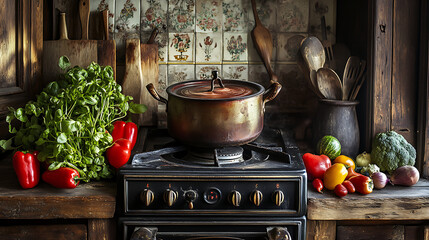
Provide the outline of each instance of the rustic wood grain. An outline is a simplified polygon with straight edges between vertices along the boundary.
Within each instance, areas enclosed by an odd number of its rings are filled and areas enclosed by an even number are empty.
[[[373,15],[372,24],[370,21],[370,47],[371,51],[368,66],[368,73],[367,71],[369,85],[370,99],[369,109],[371,118],[368,128],[369,134],[365,134],[368,138],[372,138],[377,133],[390,130],[391,120],[391,84],[392,50],[392,37],[393,3],[389,0],[376,0],[370,2]]]
[[[393,40],[392,71],[392,98],[391,129],[396,131],[403,135],[413,146],[416,146],[416,128],[417,110],[416,106],[417,102],[418,67],[419,56],[420,6],[420,1],[395,1],[393,12]]]
[[[425,226],[424,229],[424,238],[422,239],[426,240],[429,240],[429,226]]]
[[[43,239],[80,240],[87,240],[87,230],[85,225],[81,224],[68,224],[66,225],[60,224],[58,225],[29,225],[7,226],[0,226],[0,233],[1,239],[5,240],[26,239]]]
[[[143,85],[143,78],[141,66],[141,60],[140,39],[126,39],[126,61],[125,72],[122,85],[124,95],[132,96],[134,103],[145,104],[144,99],[142,94],[145,89]],[[142,114],[131,114],[132,121],[141,127],[144,121]]]
[[[309,240],[317,240],[321,239],[326,240],[335,240],[336,238],[336,222],[334,221],[318,221],[308,220],[307,223],[307,229],[306,233],[307,233],[306,239]]]
[[[101,239],[106,240],[114,240],[116,235],[116,222],[112,219],[89,219],[88,222],[88,240],[97,240]]]
[[[113,40],[101,40],[97,41],[97,45],[98,43],[97,52],[98,56],[97,57],[97,62],[102,66],[110,66],[113,68],[114,76],[115,81],[116,79],[116,42]]]
[[[72,66],[79,66],[85,68],[92,62],[101,62],[101,65],[110,65],[115,70],[116,64],[115,45],[114,40],[58,40],[54,41],[45,41],[43,45],[43,52],[44,56],[43,61],[43,83],[46,84],[54,80],[58,80],[59,75],[64,72],[58,66],[58,61],[60,57],[64,55],[69,58]]]
[[[75,189],[57,189],[47,184],[40,180],[39,185],[32,189],[23,190],[20,186],[15,175],[11,162],[11,155],[0,161],[0,197],[0,219],[44,219],[67,218],[77,219],[80,218],[111,218],[114,216],[116,200],[116,184],[113,182],[100,182],[82,183]]]
[[[337,240],[364,240],[368,239],[387,240],[404,240],[404,225],[389,225],[383,226],[377,225],[379,226],[337,226]]]
[[[429,22],[429,5],[427,1],[422,1],[421,9],[420,36],[420,47],[419,82],[418,86],[419,92],[418,104],[417,133],[417,159],[418,159],[417,163],[418,169],[421,169],[422,175],[427,178],[429,175],[429,83],[429,40],[428,36]]]
[[[159,74],[158,55],[158,44],[141,44],[141,58],[142,80],[143,91],[142,94],[142,102],[148,107],[147,111],[143,115],[143,126],[157,126],[158,101],[153,98],[146,89],[146,84],[152,83],[155,87],[155,89],[158,89],[158,78]]]
[[[308,207],[307,216],[309,220],[420,220],[429,219],[429,181],[421,179],[417,184],[411,187],[393,186],[390,185],[381,190],[376,190],[372,193],[367,195],[361,195],[357,193],[349,194],[343,198],[336,197],[331,191],[327,191],[322,194],[315,192],[309,185],[308,200]],[[347,214],[344,214],[344,209],[352,209],[352,211],[347,211]]]

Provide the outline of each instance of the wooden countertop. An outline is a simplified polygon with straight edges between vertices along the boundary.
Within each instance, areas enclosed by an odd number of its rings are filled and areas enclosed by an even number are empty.
[[[342,198],[336,197],[332,191],[324,190],[323,194],[316,192],[310,184],[308,186],[308,205],[307,218],[310,220],[429,220],[429,180],[421,179],[416,185],[409,187],[387,185],[386,188],[379,190],[374,190],[372,194],[362,195],[358,193],[349,194]]]
[[[0,219],[46,219],[67,218],[74,219],[81,218],[85,219],[94,218],[113,218],[115,212],[116,198],[116,183],[113,181],[101,181],[81,184],[74,189],[57,189],[45,183],[41,180],[36,188],[28,189],[22,189],[19,184],[12,166],[11,160],[11,156],[3,158],[0,162]]]

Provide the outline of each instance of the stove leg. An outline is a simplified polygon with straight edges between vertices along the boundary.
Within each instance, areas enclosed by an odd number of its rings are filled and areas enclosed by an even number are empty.
[[[131,240],[156,240],[156,234],[158,230],[157,228],[153,228],[141,227],[135,229],[131,237]]]

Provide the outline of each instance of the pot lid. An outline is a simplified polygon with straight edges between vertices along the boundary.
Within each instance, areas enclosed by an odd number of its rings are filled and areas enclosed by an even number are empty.
[[[265,90],[262,86],[256,83],[244,81],[236,80],[221,80],[217,75],[217,71],[213,71],[213,80],[197,80],[178,83],[171,86],[167,89],[167,92],[177,96],[194,99],[229,99],[246,98],[255,95],[261,94]]]

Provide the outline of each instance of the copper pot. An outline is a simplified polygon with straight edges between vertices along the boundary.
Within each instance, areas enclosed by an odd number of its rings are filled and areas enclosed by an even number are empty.
[[[264,88],[261,84],[248,81],[232,80],[221,80],[214,71],[212,80],[196,80],[177,83],[172,85],[167,88],[168,100],[159,95],[152,84],[146,86],[152,96],[159,101],[167,104],[167,122],[169,134],[174,138],[184,144],[199,147],[220,147],[240,145],[253,141],[259,136],[263,128],[264,110],[265,104],[275,98],[281,89],[281,85],[275,81],[266,92]],[[217,80],[218,86],[215,85]]]

